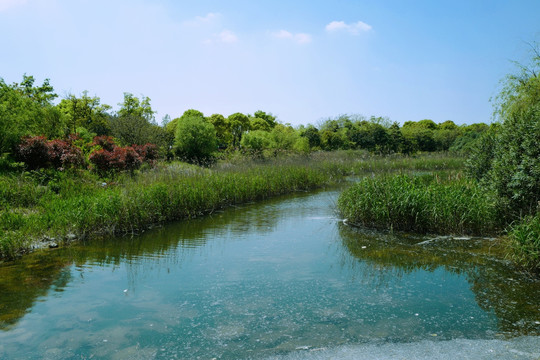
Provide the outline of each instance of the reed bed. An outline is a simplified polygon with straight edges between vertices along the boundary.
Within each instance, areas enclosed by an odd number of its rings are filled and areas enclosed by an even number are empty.
[[[464,177],[459,173],[454,172],[446,175],[434,174],[429,174],[418,176],[406,174],[392,175],[386,175],[364,178],[341,194],[336,205],[342,214],[350,223],[362,226],[380,229],[388,229],[421,233],[482,235],[493,234],[500,230],[495,198],[491,193],[480,187],[473,181]]]
[[[354,151],[280,157],[266,160],[241,158],[234,161],[223,161],[208,169],[182,163],[161,163],[155,168],[131,174],[121,174],[109,179],[101,179],[88,171],[68,172],[42,171],[27,173],[0,174],[0,257],[9,258],[32,248],[40,239],[51,238],[60,243],[67,238],[87,238],[100,235],[119,234],[136,234],[153,225],[176,220],[193,218],[230,206],[264,199],[297,191],[306,191],[340,181],[347,175],[360,175],[386,171],[405,170],[451,169],[461,166],[463,160],[445,155],[417,157],[375,157],[363,152]]]

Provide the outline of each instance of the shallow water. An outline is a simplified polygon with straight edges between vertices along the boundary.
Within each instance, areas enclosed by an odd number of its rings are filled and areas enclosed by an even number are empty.
[[[0,265],[0,359],[7,359],[152,359],[228,359],[249,358],[292,359],[386,359],[536,359],[540,358],[540,283],[516,271],[498,256],[498,243],[492,239],[430,238],[364,232],[343,225],[333,212],[337,191],[297,195],[231,209],[205,218],[165,226],[137,237],[103,240],[32,254],[16,262]]]

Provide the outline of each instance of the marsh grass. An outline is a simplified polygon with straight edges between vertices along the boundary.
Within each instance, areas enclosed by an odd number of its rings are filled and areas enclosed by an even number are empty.
[[[363,226],[381,229],[389,229],[422,233],[484,235],[496,233],[500,230],[495,198],[491,193],[483,189],[475,182],[462,176],[460,172],[453,172],[445,174],[438,174],[412,175],[408,174],[386,175],[365,178],[342,193],[338,200],[338,208],[342,214],[351,223]]]
[[[37,241],[45,236],[55,238],[59,242],[72,232],[78,239],[111,234],[137,234],[149,227],[170,221],[198,217],[233,205],[260,200],[297,191],[306,191],[340,181],[347,175],[362,175],[385,171],[406,170],[451,169],[461,166],[462,160],[443,155],[411,158],[397,157],[375,157],[366,153],[349,151],[280,157],[262,160],[245,158],[232,161],[221,161],[208,169],[179,162],[161,163],[154,169],[116,175],[112,178],[102,179],[87,171],[62,172],[54,171],[37,171],[29,173],[0,173],[0,257],[12,257],[31,248]]]
[[[526,268],[533,271],[540,272],[540,212],[533,216],[528,216],[510,227],[509,234],[509,239],[510,253],[514,261],[520,264]]]

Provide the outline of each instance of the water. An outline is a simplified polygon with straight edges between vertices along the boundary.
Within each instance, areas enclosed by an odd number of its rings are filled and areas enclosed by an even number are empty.
[[[343,225],[334,212],[335,190],[282,198],[259,204],[246,205],[192,221],[174,224],[148,232],[138,237],[103,240],[32,254],[19,261],[0,266],[0,359],[261,359],[456,359],[540,359],[540,282],[518,272],[498,256],[499,246],[491,239],[421,238],[362,232]]]

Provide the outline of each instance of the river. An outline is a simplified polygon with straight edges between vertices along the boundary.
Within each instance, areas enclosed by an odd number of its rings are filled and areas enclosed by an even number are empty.
[[[371,359],[540,359],[540,282],[518,271],[499,257],[497,240],[444,237],[420,237],[366,232],[346,226],[336,215],[334,205],[339,192],[331,189],[317,192],[297,194],[255,204],[248,204],[198,219],[166,225],[137,236],[97,240],[30,254],[17,261],[0,265],[0,359]]]

